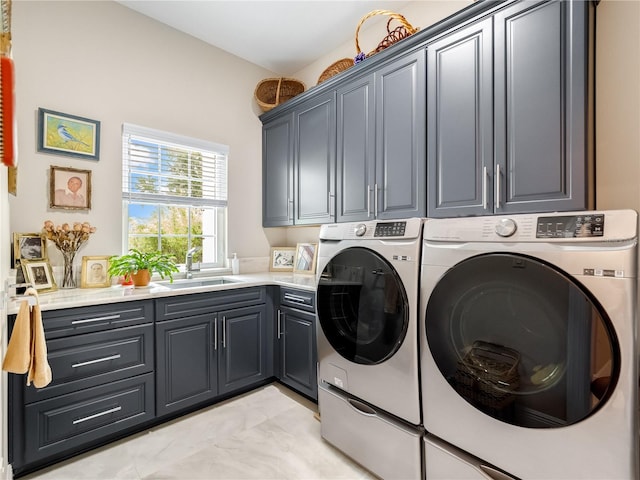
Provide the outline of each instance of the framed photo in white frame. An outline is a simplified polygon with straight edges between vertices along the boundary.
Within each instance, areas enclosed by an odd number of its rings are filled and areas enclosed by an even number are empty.
[[[57,286],[55,282],[51,266],[48,260],[22,260],[21,263],[23,272],[26,282],[31,284],[39,293],[53,291],[57,290]]]
[[[274,272],[292,272],[294,267],[296,248],[294,247],[271,247],[271,259],[269,271]]]

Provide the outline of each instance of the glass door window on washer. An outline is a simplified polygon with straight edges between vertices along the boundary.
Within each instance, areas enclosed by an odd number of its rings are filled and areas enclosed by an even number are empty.
[[[536,428],[560,427],[576,423],[594,413],[613,391],[619,370],[620,356],[617,340],[610,321],[599,304],[584,287],[560,270],[533,257],[503,253],[491,253],[470,258],[450,269],[437,284],[426,306],[426,337],[436,365],[448,382],[467,402],[490,416],[513,425]]]
[[[321,275],[318,286],[318,316],[321,327],[330,344],[341,355],[348,360],[359,364],[370,365],[381,363],[392,356],[398,350],[407,333],[409,317],[406,292],[396,271],[386,260],[373,251],[366,248],[355,247],[346,249],[335,256],[326,266]]]

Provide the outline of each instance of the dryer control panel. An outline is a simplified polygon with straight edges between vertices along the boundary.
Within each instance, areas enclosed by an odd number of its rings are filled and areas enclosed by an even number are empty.
[[[601,213],[566,216],[557,216],[539,217],[537,223],[536,238],[573,238],[600,237],[604,236],[605,215]]]

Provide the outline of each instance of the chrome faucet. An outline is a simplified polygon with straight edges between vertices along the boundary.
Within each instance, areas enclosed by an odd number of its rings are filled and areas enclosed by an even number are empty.
[[[190,280],[193,276],[193,271],[199,271],[199,268],[195,269],[193,267],[193,255],[201,249],[201,247],[197,246],[188,250],[186,254],[185,264],[186,266],[185,271],[186,269],[186,278]]]

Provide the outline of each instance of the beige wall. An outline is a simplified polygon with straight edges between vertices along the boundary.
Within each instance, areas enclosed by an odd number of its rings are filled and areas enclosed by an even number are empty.
[[[598,4],[596,18],[596,206],[600,209],[630,208],[640,211],[640,0],[603,0]]]

